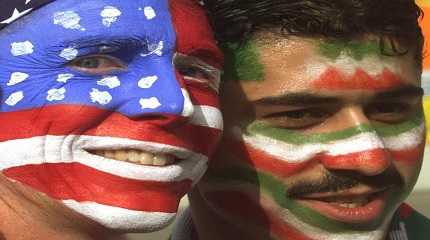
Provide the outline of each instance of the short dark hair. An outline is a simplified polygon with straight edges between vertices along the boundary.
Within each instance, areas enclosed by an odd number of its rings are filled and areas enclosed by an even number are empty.
[[[204,4],[210,18],[218,40],[222,43],[229,42],[240,42],[247,39],[257,30],[271,28],[279,28],[285,34],[300,36],[319,37],[330,39],[341,39],[348,40],[368,34],[379,36],[383,52],[384,39],[388,39],[395,53],[402,54],[401,50],[397,51],[393,39],[417,51],[417,59],[421,65],[422,59],[423,36],[418,21],[423,11],[415,4],[414,0],[204,0]]]

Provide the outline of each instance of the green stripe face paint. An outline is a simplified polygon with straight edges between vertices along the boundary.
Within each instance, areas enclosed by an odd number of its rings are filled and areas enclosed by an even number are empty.
[[[343,41],[319,41],[319,52],[324,56],[333,60],[339,57],[343,54],[352,58],[358,61],[364,60],[364,57],[371,55],[381,55],[381,50],[379,42],[375,41],[364,42],[354,41],[349,42]]]
[[[257,49],[253,40],[248,40],[243,44],[226,44],[222,47],[224,51],[225,55],[225,60],[224,79],[229,79],[243,81],[262,81],[264,77],[263,67],[259,59],[259,55]]]
[[[420,114],[408,121],[393,125],[388,125],[372,126],[369,124],[363,124],[340,131],[334,132],[306,135],[297,131],[273,127],[262,121],[257,121],[249,125],[247,129],[250,134],[255,135],[262,135],[280,141],[298,145],[309,143],[324,143],[337,140],[345,139],[364,132],[376,132],[379,136],[386,137],[395,136],[419,126],[419,125],[423,123],[423,116]]]

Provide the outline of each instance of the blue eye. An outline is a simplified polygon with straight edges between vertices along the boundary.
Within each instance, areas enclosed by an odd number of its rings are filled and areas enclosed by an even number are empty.
[[[122,61],[117,58],[108,55],[104,55],[98,54],[100,55],[93,55],[83,56],[76,59],[69,63],[68,66],[80,72],[92,74],[101,74],[99,75],[107,74],[119,71],[123,71],[127,69],[127,67]]]

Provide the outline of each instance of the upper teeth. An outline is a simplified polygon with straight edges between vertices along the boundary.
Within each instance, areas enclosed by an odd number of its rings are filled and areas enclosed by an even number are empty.
[[[355,197],[337,197],[329,199],[326,200],[332,204],[337,205],[338,205],[342,207],[351,208],[353,208],[366,205],[369,201],[369,197],[367,196],[357,196]]]
[[[138,150],[131,149],[127,150],[96,150],[91,152],[95,154],[107,158],[116,160],[136,163],[144,165],[163,166],[171,164],[174,162],[174,157],[170,155],[164,154],[155,154]]]

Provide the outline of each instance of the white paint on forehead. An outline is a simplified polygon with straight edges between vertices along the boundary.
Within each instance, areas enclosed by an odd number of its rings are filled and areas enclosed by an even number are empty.
[[[58,74],[57,79],[58,82],[62,82],[65,83],[75,75],[72,74]]]
[[[65,28],[66,29],[81,29],[80,22],[81,18],[80,17],[76,12],[72,11],[66,11],[62,12],[55,12],[53,18],[53,22],[55,25],[59,25]]]
[[[144,14],[148,20],[150,20],[156,17],[156,13],[154,9],[150,6],[148,6],[144,8]]]
[[[57,89],[55,88],[48,90],[46,99],[51,102],[54,101],[59,101],[64,99],[65,97],[66,89],[64,87]]]
[[[100,15],[102,18],[102,22],[104,26],[109,27],[113,24],[112,23],[116,22],[118,18],[122,13],[121,12],[118,8],[111,6],[105,6],[103,10],[101,11]]]
[[[324,57],[316,57],[311,60],[305,64],[306,69],[306,73],[313,79],[317,79],[322,74],[330,67],[337,69],[348,75],[354,75],[358,69],[364,70],[367,73],[373,76],[380,74],[386,69],[391,71],[392,73],[396,73],[400,71],[401,62],[395,59],[391,59],[387,58],[382,59],[381,56],[377,56],[373,55],[367,56],[359,61],[349,56],[345,53],[342,53],[336,60],[332,60]]]
[[[158,99],[159,98],[153,97],[149,98],[141,98],[139,101],[140,104],[142,109],[155,109],[161,106],[161,104]]]
[[[108,76],[101,79],[102,80],[97,81],[97,84],[101,86],[106,86],[110,88],[111,89],[118,87],[122,84],[117,76]]]
[[[22,42],[13,42],[11,45],[11,54],[14,56],[18,56],[32,54],[34,50],[32,49],[34,48],[33,44],[29,41],[26,41]]]
[[[154,76],[156,75],[152,76],[149,76],[141,78],[138,82],[138,86],[141,88],[146,89],[151,88],[154,83],[158,80],[158,76]]]
[[[72,60],[76,58],[78,54],[78,50],[72,47],[68,47],[68,48],[63,49],[60,54],[59,56],[65,59],[70,61],[71,60]]]
[[[90,97],[92,102],[95,103],[102,104],[100,105],[105,105],[112,101],[112,97],[109,92],[105,91],[100,91],[97,89],[93,88],[91,92],[90,93]]]
[[[7,84],[7,86],[12,86],[22,82],[26,80],[29,76],[28,74],[21,72],[15,72],[11,74],[9,81]]]
[[[149,53],[143,54],[139,54],[143,57],[148,56],[154,54],[158,56],[162,56],[163,52],[162,51],[164,47],[164,43],[165,42],[161,41],[157,43],[152,43],[148,44],[148,49]]]
[[[13,93],[6,99],[5,103],[10,106],[14,106],[24,98],[24,94],[23,91],[18,91]]]

